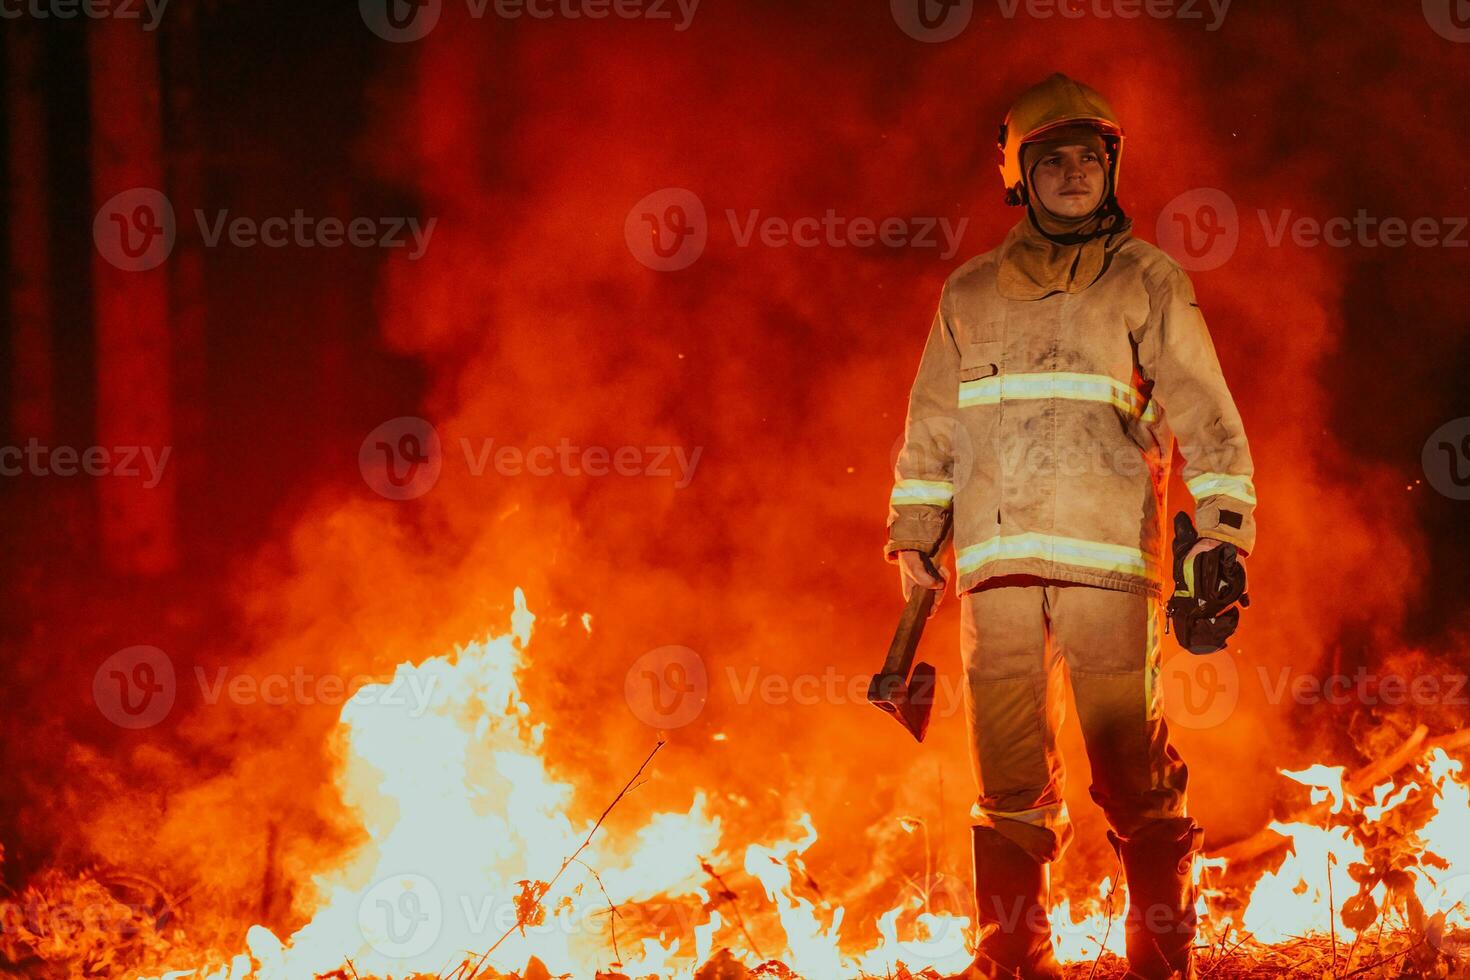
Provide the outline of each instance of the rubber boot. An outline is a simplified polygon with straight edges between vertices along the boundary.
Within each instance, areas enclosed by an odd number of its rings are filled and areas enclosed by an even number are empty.
[[[964,971],[948,980],[993,980],[1019,978],[1026,980],[1063,980],[1063,971],[1053,951],[1047,912],[1049,893],[1049,867],[1001,834],[989,827],[974,827],[973,848],[978,925],[982,935],[975,961]]]
[[[1193,877],[1194,857],[1202,846],[1203,830],[1187,818],[1159,820],[1125,840],[1110,832],[1108,837],[1123,862],[1130,901],[1125,921],[1130,980],[1196,980],[1193,948],[1198,926]]]

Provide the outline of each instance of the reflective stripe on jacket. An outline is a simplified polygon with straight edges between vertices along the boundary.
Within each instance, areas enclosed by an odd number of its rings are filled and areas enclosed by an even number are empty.
[[[888,558],[905,549],[934,551],[952,515],[960,593],[996,576],[1021,573],[1159,596],[1169,567],[1164,497],[1176,439],[1184,461],[1183,478],[1195,501],[1199,532],[1251,551],[1255,540],[1253,467],[1246,436],[1187,273],[1164,251],[1128,235],[1117,245],[1098,281],[1078,293],[1058,292],[1036,301],[1007,300],[995,290],[996,268],[1015,228],[1000,247],[965,263],[946,282],[912,390],[889,515]]]

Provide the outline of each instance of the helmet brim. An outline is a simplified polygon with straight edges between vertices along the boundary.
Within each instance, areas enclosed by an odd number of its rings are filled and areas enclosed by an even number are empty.
[[[1022,136],[1019,143],[1033,142],[1045,138],[1047,134],[1060,129],[1080,124],[1089,125],[1098,130],[1100,135],[1120,137],[1124,135],[1120,126],[1115,123],[1097,116],[1078,115],[1051,121],[1045,125]]]

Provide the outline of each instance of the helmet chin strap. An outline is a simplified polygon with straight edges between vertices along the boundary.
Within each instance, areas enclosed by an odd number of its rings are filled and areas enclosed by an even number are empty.
[[[1029,219],[1037,230],[1046,238],[1060,245],[1069,245],[1080,244],[1108,234],[1125,215],[1113,194],[1109,194],[1085,219],[1101,216],[1103,221],[1090,233],[1067,233],[1055,234],[1048,232],[1038,219],[1029,193],[1023,195]],[[1115,220],[1109,221],[1109,216]]]
[[[1102,201],[1086,216],[1077,220],[1079,225],[1091,224],[1094,218],[1100,219],[1092,232],[1088,233],[1073,232],[1059,233],[1048,232],[1036,214],[1034,196],[1031,191],[1031,180],[1032,174],[1023,170],[1019,202],[1025,206],[1030,223],[1042,236],[1059,245],[1077,245],[1108,235],[1126,216],[1117,200],[1112,182],[1112,167],[1116,150],[1110,145],[1105,145],[1109,167],[1103,172],[1106,185]],[[1041,208],[1060,222],[1069,221],[1065,216],[1055,215],[1042,204]],[[1032,164],[1032,171],[1039,164],[1039,160]]]

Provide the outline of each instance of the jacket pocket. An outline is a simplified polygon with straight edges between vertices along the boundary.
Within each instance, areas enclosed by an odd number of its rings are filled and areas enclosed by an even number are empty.
[[[1000,373],[1003,349],[1003,343],[999,339],[982,342],[973,342],[966,344],[961,356],[960,371],[960,381],[965,382],[983,379]]]
[[[984,320],[976,319],[967,324],[966,337],[970,344],[977,345],[1002,341],[1004,336],[1004,322],[999,319]]]

